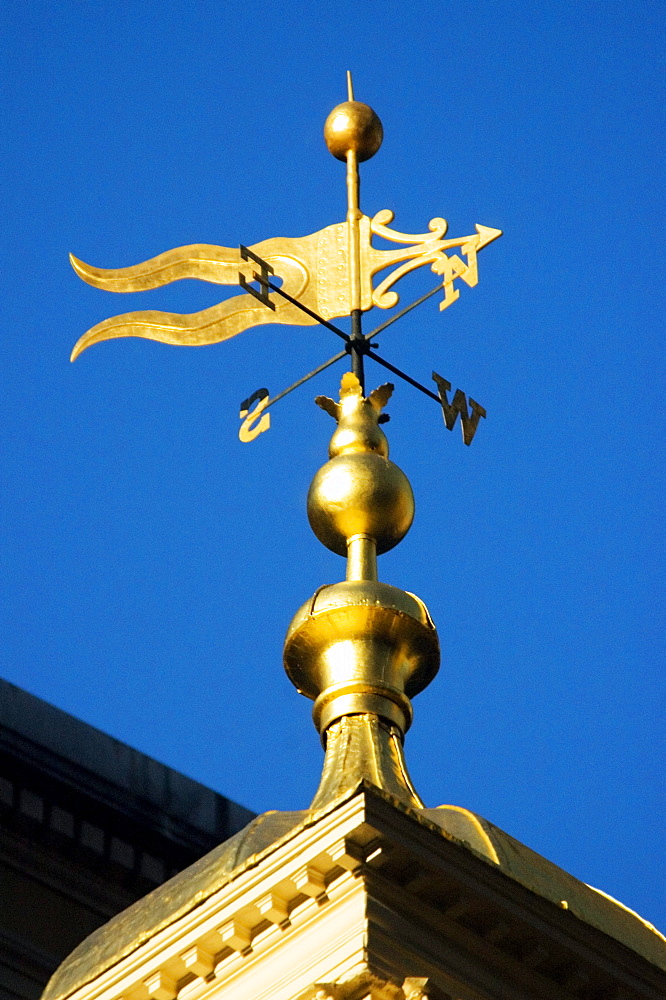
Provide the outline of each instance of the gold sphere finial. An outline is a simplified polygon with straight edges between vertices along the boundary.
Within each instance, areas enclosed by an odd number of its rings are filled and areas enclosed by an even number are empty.
[[[351,73],[347,72],[348,100],[337,106],[331,111],[324,125],[324,137],[328,148],[332,155],[342,161],[346,161],[348,152],[355,152],[358,163],[373,157],[380,147],[383,139],[383,129],[381,121],[372,108],[365,104],[354,100]]]
[[[354,101],[347,101],[335,107],[326,120],[324,127],[324,137],[328,148],[332,155],[345,162],[349,151],[355,151],[359,162],[369,159],[379,150],[383,139],[383,127],[377,114],[365,103]]]

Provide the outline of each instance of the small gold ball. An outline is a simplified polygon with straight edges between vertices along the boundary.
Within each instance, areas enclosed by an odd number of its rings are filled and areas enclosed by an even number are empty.
[[[347,539],[356,534],[368,534],[376,540],[378,554],[388,551],[402,540],[411,526],[414,514],[414,498],[408,479],[398,466],[377,454],[369,453],[339,454],[323,466],[314,477],[308,495],[308,517],[312,529],[323,545],[340,555],[347,555]]]
[[[359,162],[369,159],[379,150],[383,139],[383,127],[377,114],[366,104],[355,101],[347,101],[334,108],[329,115],[324,126],[324,137],[328,148],[332,155],[345,162],[348,151],[356,151]]]

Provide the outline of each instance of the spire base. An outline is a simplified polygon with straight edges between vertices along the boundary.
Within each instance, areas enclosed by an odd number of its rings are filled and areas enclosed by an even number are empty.
[[[359,714],[342,717],[329,727],[325,735],[326,743],[326,753],[320,785],[310,806],[310,811],[317,811],[356,787],[365,780],[393,796],[412,808],[424,808],[413,786],[405,764],[401,735],[398,728],[372,714]]]

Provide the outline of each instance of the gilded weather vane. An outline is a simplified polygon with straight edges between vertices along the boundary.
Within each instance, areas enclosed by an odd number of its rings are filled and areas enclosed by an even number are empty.
[[[135,266],[116,270],[95,269],[73,259],[75,270],[92,285],[117,291],[144,290],[184,278],[197,278],[220,284],[239,284],[245,292],[198,313],[183,315],[148,310],[112,317],[88,331],[73,349],[73,359],[92,343],[121,336],[140,336],[180,345],[211,344],[228,339],[253,326],[268,323],[322,325],[344,341],[343,350],[272,398],[265,387],[256,391],[240,405],[240,440],[250,442],[270,426],[269,407],[300,385],[348,354],[352,367],[342,377],[338,401],[321,395],[314,401],[336,420],[326,462],[315,474],[308,493],[307,508],[311,528],[323,546],[346,559],[346,580],[319,587],[294,615],[286,635],[283,657],[286,672],[298,691],[313,701],[313,719],[326,749],[322,777],[310,808],[315,813],[369,782],[411,809],[424,808],[407,772],[402,743],[412,721],[412,698],[427,686],[439,670],[440,650],[436,628],[425,604],[413,594],[378,580],[377,557],[401,543],[414,518],[414,498],[407,475],[389,458],[389,444],[381,425],[388,419],[384,409],[394,388],[389,382],[365,394],[364,359],[372,359],[441,404],[446,426],[451,430],[460,416],[464,443],[470,444],[485,409],[458,389],[450,398],[451,383],[433,371],[437,394],[378,355],[373,339],[392,323],[435,294],[443,294],[440,309],[449,307],[459,295],[459,283],[477,284],[477,253],[501,231],[476,225],[476,234],[447,240],[445,220],[433,219],[426,234],[408,235],[389,228],[393,215],[386,210],[370,218],[359,210],[359,163],[375,155],[382,141],[382,125],[372,109],[354,100],[349,76],[349,100],[331,111],[323,131],[330,152],[347,164],[348,218],[307,237],[270,239],[238,250],[206,245],[182,247]],[[399,300],[393,288],[403,275],[426,264],[441,278],[437,286],[364,335],[361,315],[373,307],[392,308]],[[378,249],[371,244],[375,236],[399,245],[395,250]],[[339,328],[332,320],[349,315],[349,333]],[[373,276],[388,271],[376,284]]]
[[[71,361],[93,344],[118,337],[135,336],[183,346],[200,346],[222,342],[254,326],[272,323],[295,325],[322,324],[346,342],[343,350],[272,398],[265,387],[254,392],[241,405],[239,438],[248,443],[270,427],[269,407],[326,368],[350,354],[352,368],[364,393],[364,357],[369,357],[440,403],[446,426],[451,430],[460,415],[464,442],[470,444],[485,409],[458,388],[450,401],[451,383],[433,371],[437,395],[377,354],[373,338],[401,317],[442,289],[441,311],[459,298],[458,280],[472,287],[478,283],[477,252],[501,235],[501,230],[477,225],[475,234],[447,239],[447,222],[441,218],[431,219],[427,233],[406,234],[390,228],[394,213],[384,209],[370,219],[359,209],[359,163],[372,157],[379,149],[384,134],[380,120],[370,107],[354,100],[351,77],[348,72],[348,100],[329,113],[323,132],[330,153],[347,164],[347,219],[303,238],[272,238],[249,247],[229,248],[202,243],[176,248],[137,265],[116,269],[94,268],[71,256],[72,265],[81,279],[98,288],[118,292],[143,291],[188,278],[219,284],[238,284],[246,291],[200,312],[181,314],[149,310],[116,315],[89,329],[74,346]],[[376,306],[383,309],[395,307],[400,299],[392,287],[406,274],[425,265],[442,278],[436,287],[367,334],[362,334],[362,314]],[[373,235],[397,244],[396,250],[381,250],[372,245]],[[346,333],[330,320],[350,316],[350,333]],[[388,273],[375,284],[373,278],[388,269]]]

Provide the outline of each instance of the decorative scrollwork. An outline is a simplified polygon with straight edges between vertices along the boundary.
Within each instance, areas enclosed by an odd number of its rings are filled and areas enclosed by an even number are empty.
[[[392,264],[399,265],[372,290],[372,303],[382,308],[391,308],[399,302],[397,293],[390,290],[395,283],[408,273],[426,264],[430,264],[432,272],[443,275],[444,300],[440,305],[441,310],[445,309],[459,297],[459,292],[454,286],[455,278],[461,278],[471,287],[478,283],[477,251],[501,235],[501,231],[476,224],[476,234],[452,239],[443,239],[449,227],[447,221],[439,217],[434,218],[429,222],[429,233],[409,235],[390,229],[388,225],[394,218],[394,213],[386,209],[376,214],[371,221],[370,230],[372,234],[397,243],[410,244],[403,249],[394,251],[382,251],[372,248],[372,275]],[[449,256],[443,251],[461,247],[461,253],[468,258],[466,263],[457,255]]]
[[[442,218],[436,217],[429,221],[429,233],[417,235],[404,234],[388,228],[388,223],[392,222],[394,217],[393,211],[389,209],[382,209],[371,219],[371,230],[373,234],[380,236],[392,242],[409,244],[424,243],[434,240],[441,240],[448,230],[448,222]]]

